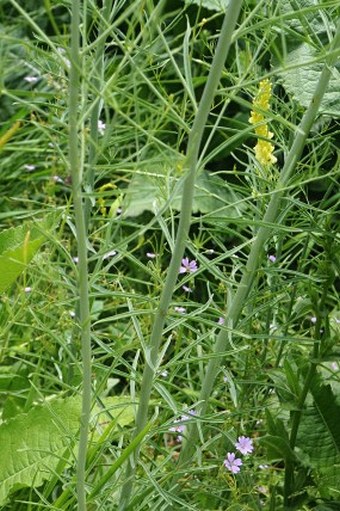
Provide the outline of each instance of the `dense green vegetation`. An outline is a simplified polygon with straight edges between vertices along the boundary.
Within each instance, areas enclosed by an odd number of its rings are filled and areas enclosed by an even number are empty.
[[[209,510],[328,511],[340,509],[340,422],[339,198],[340,29],[338,0],[186,0],[43,0],[0,0],[0,224],[0,509],[4,511],[39,510]]]

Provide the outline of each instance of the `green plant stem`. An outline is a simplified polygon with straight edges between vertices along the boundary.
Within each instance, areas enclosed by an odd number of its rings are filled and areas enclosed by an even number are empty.
[[[230,47],[232,35],[241,9],[242,1],[238,0],[231,0],[224,18],[215,54],[201,100],[189,135],[186,159],[186,166],[188,170],[184,183],[180,217],[174,249],[168,271],[164,287],[161,294],[152,329],[148,351],[145,355],[145,366],[142,379],[141,391],[136,419],[136,427],[134,435],[138,435],[143,429],[147,421],[150,397],[158,362],[158,358],[164,324],[177,279],[180,265],[184,252],[190,226],[195,179],[197,172],[197,163],[201,141],[212,103]],[[123,510],[127,507],[133,487],[133,481],[138,454],[137,449],[127,467],[126,482],[123,486],[121,496],[119,509]]]
[[[94,103],[91,114],[90,121],[90,141],[88,161],[88,168],[86,174],[86,186],[87,194],[93,194],[95,171],[95,167],[98,155],[98,123],[101,111],[100,96],[92,99]],[[99,41],[97,45],[94,59],[93,72],[94,73],[93,86],[93,91],[100,91],[104,80],[104,58],[106,37],[104,37],[105,29],[109,22],[110,14],[112,7],[112,0],[104,0],[103,11],[101,21],[101,25],[98,36]],[[86,227],[88,228],[91,210],[92,200],[92,196],[87,196],[85,200],[84,211]]]
[[[87,233],[85,224],[82,191],[82,171],[80,161],[80,154],[78,137],[79,101],[81,74],[81,61],[79,44],[80,10],[80,0],[72,0],[71,23],[70,73],[69,90],[69,157],[72,182],[73,198],[78,255],[79,316],[81,344],[81,351],[83,370],[82,409],[80,423],[80,431],[77,466],[77,494],[79,511],[86,511],[85,473],[89,423],[91,408],[91,345],[89,299],[87,257]]]
[[[263,224],[259,229],[251,247],[246,266],[242,277],[225,319],[225,324],[231,329],[235,327],[237,323],[257,272],[265,244],[271,232],[278,215],[280,207],[280,200],[301,155],[309,132],[317,116],[323,96],[326,91],[332,73],[331,68],[335,62],[337,50],[340,44],[340,22],[333,40],[328,57],[322,71],[312,99],[296,131],[296,136],[288,155],[263,219]],[[206,411],[208,404],[221,363],[224,359],[224,354],[228,348],[229,340],[229,333],[221,329],[216,341],[213,351],[213,355],[208,364],[199,399],[201,403],[199,407],[199,413],[203,415]],[[193,425],[188,430],[187,440],[183,443],[179,464],[184,464],[190,460],[195,450],[198,436],[197,426]]]

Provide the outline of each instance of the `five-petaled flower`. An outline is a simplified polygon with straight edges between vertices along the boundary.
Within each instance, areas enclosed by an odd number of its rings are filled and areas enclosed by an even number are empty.
[[[188,257],[182,259],[181,264],[179,271],[180,274],[187,273],[191,273],[196,272],[198,268],[197,266],[197,262],[194,260],[190,261]]]
[[[242,436],[238,436],[238,440],[235,444],[236,449],[244,455],[251,453],[254,449],[252,440],[248,437]]]
[[[241,459],[235,457],[235,453],[229,453],[228,451],[226,459],[224,461],[224,466],[233,473],[235,474],[239,472],[240,471],[240,467],[243,464]]]

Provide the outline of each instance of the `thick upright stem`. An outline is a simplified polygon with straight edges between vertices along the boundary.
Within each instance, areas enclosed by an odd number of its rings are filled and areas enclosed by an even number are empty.
[[[184,252],[190,225],[198,156],[203,133],[205,128],[211,106],[221,75],[226,58],[230,47],[232,35],[241,9],[242,0],[231,0],[221,28],[221,32],[208,78],[188,140],[186,163],[188,170],[184,183],[180,219],[175,244],[164,287],[161,294],[159,305],[156,312],[149,345],[148,353],[145,354],[146,358],[141,388],[141,392],[137,414],[135,436],[144,428],[147,421],[150,396],[156,371],[164,323],[177,279],[180,265]],[[126,482],[123,486],[119,510],[124,510],[129,501],[133,485],[133,477],[138,456],[138,451],[130,461],[127,471]]]
[[[70,168],[72,180],[73,198],[78,256],[78,286],[79,316],[81,343],[81,350],[83,370],[82,410],[81,414],[79,446],[77,468],[77,487],[78,511],[86,511],[86,501],[85,478],[87,445],[88,441],[88,431],[91,407],[91,346],[89,300],[87,257],[87,233],[85,224],[82,191],[82,170],[80,160],[80,153],[78,133],[79,129],[78,122],[79,118],[81,69],[81,62],[79,42],[80,36],[79,28],[80,24],[80,0],[72,0],[71,25],[70,73],[69,90],[69,154]]]

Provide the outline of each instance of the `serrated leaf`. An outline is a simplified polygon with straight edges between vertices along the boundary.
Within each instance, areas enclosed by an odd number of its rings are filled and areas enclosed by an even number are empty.
[[[4,291],[11,286],[18,277],[25,269],[45,240],[45,237],[35,224],[25,224],[18,227],[7,229],[0,233],[0,293]]]
[[[311,101],[323,67],[323,62],[317,62],[307,65],[305,63],[311,61],[317,57],[315,50],[309,44],[305,43],[287,53],[286,57],[282,64],[283,70],[280,69],[281,80],[283,85],[287,92],[295,98],[297,102],[304,107],[308,107]],[[326,92],[323,97],[320,107],[319,113],[334,117],[339,117],[340,113],[340,75],[339,68],[335,66],[332,69],[332,75]]]
[[[185,0],[186,5],[192,5],[194,4],[207,9],[217,11],[225,11],[229,3],[229,0]]]
[[[0,475],[0,506],[5,502],[10,492],[23,487],[37,487],[51,475],[59,462],[59,457],[63,454],[79,427],[80,407],[80,402],[78,398],[70,398],[62,401],[58,400],[34,408],[26,414],[18,414],[12,419],[0,426],[0,450],[1,454]]]

